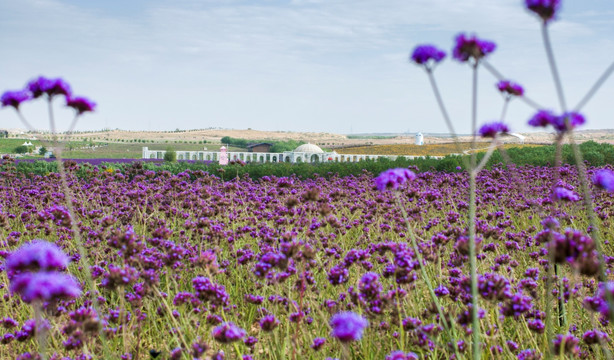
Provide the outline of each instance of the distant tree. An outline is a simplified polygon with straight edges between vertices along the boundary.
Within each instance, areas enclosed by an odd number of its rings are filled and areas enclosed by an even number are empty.
[[[25,154],[29,152],[29,147],[24,145],[20,145],[20,146],[15,147],[13,151],[18,154]]]
[[[39,155],[45,155],[45,154],[47,151],[48,150],[44,147],[40,147],[39,150]]]
[[[167,162],[176,162],[177,158],[177,156],[176,151],[172,148],[168,147],[164,155],[164,161]]]

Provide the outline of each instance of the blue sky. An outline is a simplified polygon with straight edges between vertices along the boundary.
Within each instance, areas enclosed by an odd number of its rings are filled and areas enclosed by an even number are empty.
[[[78,95],[85,95],[98,102],[98,111],[83,118],[77,129],[119,128],[133,130],[165,130],[218,127],[222,128],[350,133],[375,132],[447,132],[424,73],[406,60],[411,50],[420,43],[433,43],[449,52],[455,35],[462,30],[496,42],[499,46],[489,61],[507,77],[524,85],[528,96],[546,107],[559,110],[536,19],[523,8],[521,0],[290,0],[252,1],[218,0],[95,0],[0,0],[0,91],[18,89],[34,76],[65,77]],[[551,32],[568,103],[574,106],[614,59],[614,3],[610,0],[567,0]],[[470,132],[470,71],[467,65],[446,58],[435,74],[458,132]],[[610,104],[614,94],[614,79],[610,79],[583,111],[588,121],[586,128],[614,128],[614,107]],[[500,113],[503,100],[494,89],[495,79],[485,71],[479,72],[479,123],[496,120]],[[506,120],[514,131],[527,131],[526,121],[535,111],[519,101],[511,103]],[[47,128],[44,104],[37,102],[23,106],[24,113],[39,127]],[[12,111],[0,110],[0,128],[21,127]],[[57,112],[61,124],[68,125],[71,115],[57,102]]]

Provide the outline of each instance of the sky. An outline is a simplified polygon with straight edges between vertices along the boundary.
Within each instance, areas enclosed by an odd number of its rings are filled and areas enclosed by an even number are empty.
[[[61,77],[70,83],[75,94],[89,97],[98,104],[95,112],[81,117],[76,130],[116,129],[135,130],[162,130],[215,128],[348,133],[448,133],[424,70],[408,61],[409,53],[419,44],[433,44],[451,53],[454,37],[462,31],[497,43],[497,49],[487,60],[506,77],[523,85],[527,96],[545,108],[560,112],[542,41],[539,20],[525,9],[521,0],[71,0],[0,0],[0,92],[19,89],[36,76]],[[614,2],[610,0],[563,0],[562,10],[549,29],[568,105],[573,108],[614,60]],[[471,132],[471,68],[448,57],[436,69],[434,74],[457,132]],[[582,111],[588,121],[584,129],[614,128],[614,78],[610,78]],[[478,72],[478,124],[499,119],[504,101],[495,88],[496,79],[482,67]],[[511,102],[505,120],[514,132],[531,131],[526,123],[536,110],[517,100]],[[49,129],[45,104],[37,101],[22,105],[23,114],[38,128]],[[67,128],[74,114],[59,99],[53,104],[60,131]],[[23,128],[12,109],[0,109],[0,128]]]

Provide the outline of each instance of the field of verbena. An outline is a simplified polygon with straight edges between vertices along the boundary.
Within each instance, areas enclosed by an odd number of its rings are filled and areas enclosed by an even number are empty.
[[[103,341],[112,358],[148,359],[150,350],[163,352],[159,358],[168,359],[172,350],[178,358],[190,358],[195,345],[209,348],[200,358],[208,358],[222,351],[232,360],[246,353],[257,359],[322,359],[327,358],[382,359],[394,350],[412,351],[427,359],[449,359],[452,353],[448,344],[452,339],[443,331],[408,239],[408,225],[417,233],[425,268],[454,327],[462,356],[470,345],[469,290],[467,248],[461,237],[467,233],[468,182],[466,173],[420,173],[416,180],[401,187],[398,194],[410,220],[407,224],[392,192],[376,192],[372,175],[309,179],[264,177],[256,181],[245,178],[224,182],[201,171],[178,173],[142,171],[131,179],[121,173],[101,172],[81,179],[69,174],[79,228],[99,296],[100,320],[105,336],[71,332],[69,314],[82,306],[91,306],[83,268],[85,260],[78,257],[70,222],[62,208],[67,198],[56,174],[28,178],[7,172],[0,179],[0,230],[2,257],[29,240],[40,238],[55,242],[73,256],[68,272],[80,278],[85,293],[77,300],[46,305],[45,313],[50,325],[47,353],[55,359],[91,354],[95,360],[103,357]],[[559,233],[570,227],[586,234],[588,222],[581,202],[561,204],[550,201],[551,186],[559,179],[568,188],[579,186],[574,168],[566,166],[560,169],[527,166],[510,170],[494,169],[481,172],[478,178],[477,235],[481,239],[478,264],[481,281],[480,315],[484,335],[483,359],[513,358],[523,349],[547,350],[546,336],[539,326],[547,308],[557,312],[557,301],[546,304],[545,281],[549,259],[543,245],[542,222],[548,215],[560,221]],[[599,329],[613,336],[606,320],[583,307],[584,300],[597,292],[596,278],[582,275],[568,264],[559,265],[562,292],[552,290],[564,300],[565,320],[554,322],[554,334],[571,333],[581,339],[586,330]],[[25,352],[37,353],[36,337],[23,331],[26,321],[35,317],[32,308],[10,293],[5,271],[0,274],[1,318],[13,318],[18,326],[5,325],[0,353],[2,359],[13,359]],[[330,335],[329,320],[334,313],[348,309],[366,316],[370,323],[361,340],[344,347]],[[212,338],[211,329],[223,320],[233,322],[247,331],[249,341],[221,345]],[[597,214],[606,240],[612,238],[612,195],[593,188]],[[263,331],[257,322],[266,314],[274,314],[280,325],[270,332]],[[586,358],[604,358],[598,345],[577,344]],[[209,279],[208,291],[195,289],[193,279],[199,276]],[[369,271],[379,278],[368,287],[359,281]],[[310,347],[315,337],[328,339],[318,351]],[[605,244],[606,255],[612,254],[612,244]],[[613,258],[606,256],[609,272]]]

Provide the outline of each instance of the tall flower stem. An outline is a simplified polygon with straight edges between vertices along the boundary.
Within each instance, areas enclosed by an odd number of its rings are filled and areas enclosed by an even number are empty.
[[[42,313],[42,301],[35,301],[33,305],[34,310],[35,314],[35,330],[38,344],[39,348],[39,354],[42,360],[47,360],[46,353],[46,330]]]
[[[569,116],[565,120],[568,137],[572,147],[582,194],[584,205],[586,209],[591,229],[591,236],[595,243],[595,247],[598,253],[599,260],[600,280],[606,284],[608,280],[607,276],[600,229],[594,210],[591,193],[587,178],[587,173],[582,154],[573,136],[573,132],[569,122]],[[555,83],[560,103],[564,113],[567,109],[559,74],[556,65],[550,41],[546,23],[542,23],[542,35],[551,70]],[[614,69],[611,66],[602,77],[603,81],[598,81],[591,91],[595,92],[601,84]],[[608,291],[606,291],[606,296],[609,308],[614,308],[614,296]],[[610,320],[614,322],[614,312],[611,312]],[[591,97],[585,97],[586,101]]]
[[[600,77],[578,104],[574,107],[574,111],[578,112],[592,97],[607,79],[614,71],[614,61]]]
[[[469,202],[469,255],[471,283],[472,305],[472,351],[474,360],[479,360],[481,356],[480,336],[479,310],[478,305],[477,272],[475,220],[476,212],[476,178],[477,174],[474,170],[476,167],[476,152],[471,153],[471,170],[469,173],[470,177]],[[473,70],[472,93],[472,148],[475,148],[477,124],[477,96],[478,74],[478,63],[477,59],[472,66]]]
[[[499,120],[502,121],[504,121],[509,103],[511,99],[511,97],[510,96],[506,96],[505,98],[503,107],[501,115]]]
[[[89,290],[93,308],[97,314],[101,314],[97,294],[98,292],[92,276],[87,254],[84,247],[79,228],[77,226],[77,219],[72,200],[73,195],[68,183],[62,159],[62,151],[58,144],[58,139],[53,112],[52,99],[50,96],[48,102],[48,106],[50,126],[54,147],[58,148],[56,155],[56,161],[63,191],[66,197],[66,206],[71,218],[71,228],[73,235],[74,245],[76,245],[82,264],[82,268],[85,273],[85,280]],[[101,328],[100,335],[105,359],[109,359],[108,349],[106,345],[106,337]],[[73,121],[73,128],[76,121],[76,117]]]
[[[437,101],[438,105],[443,116],[447,126],[452,136],[455,143],[457,153],[462,154],[463,152],[456,132],[449,115],[446,109],[442,98],[433,74],[432,69],[426,69],[430,83]],[[465,162],[465,166],[467,166],[466,160],[462,160]]]
[[[542,36],[548,60],[551,72],[554,80],[558,98],[561,108],[562,112],[567,111],[567,107],[561,82],[558,70],[556,64],[548,32],[547,23],[544,21],[541,28]]]

